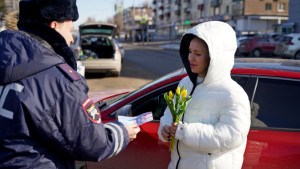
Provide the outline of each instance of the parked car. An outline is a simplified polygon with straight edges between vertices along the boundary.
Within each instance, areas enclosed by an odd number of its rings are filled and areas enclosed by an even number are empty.
[[[81,50],[80,43],[79,44],[80,40],[79,33],[74,33],[76,32],[72,33],[73,39],[74,40],[72,44],[70,44],[70,47],[77,61],[77,72],[79,72],[84,78],[85,76],[85,67],[83,63],[79,60],[80,58],[80,54]]]
[[[280,39],[278,44],[276,45],[275,54],[276,55],[281,56],[287,58],[295,59],[299,60],[300,58],[300,33],[294,33],[292,34],[288,34],[284,36],[284,37]]]
[[[243,58],[237,59],[231,74],[232,78],[243,87],[249,97],[249,101],[251,105],[251,128],[248,137],[247,145],[244,157],[243,168],[253,168],[257,169],[276,168],[281,168],[298,169],[300,165],[300,125],[299,121],[300,115],[299,103],[300,87],[300,61],[292,60],[255,58]],[[131,142],[125,150],[116,156],[101,162],[85,162],[87,169],[97,168],[108,169],[156,169],[167,168],[170,161],[169,143],[160,142],[157,132],[159,127],[160,118],[163,114],[167,106],[163,96],[167,92],[171,90],[174,92],[180,80],[187,75],[185,69],[181,69],[173,73],[169,74],[146,85],[137,90],[131,92],[126,90],[116,91],[106,91],[89,93],[90,98],[96,102],[101,112],[102,122],[114,121],[117,114],[125,106],[131,106],[131,112],[128,116],[136,116],[146,112],[152,112],[154,120],[140,126],[141,131],[133,142]]]
[[[80,60],[84,63],[85,67],[87,73],[110,73],[114,76],[119,76],[120,74],[122,64],[121,63],[122,58],[121,53],[117,45],[113,39],[113,37],[116,27],[116,25],[104,23],[90,23],[86,24],[79,25],[80,43],[81,48],[82,52],[82,55],[80,55]]]
[[[118,47],[120,51],[122,58],[122,62],[125,56],[125,50],[122,44],[117,40],[113,38],[113,40]]]
[[[240,55],[241,55],[240,50],[239,52],[239,47],[242,41],[246,39],[248,39],[248,37],[246,36],[239,36],[241,37],[237,37],[237,49],[235,55],[235,56]]]
[[[77,60],[77,72],[80,73],[84,78],[85,76],[85,68],[84,64],[80,61]]]
[[[238,48],[238,50],[241,54],[245,55],[249,55],[255,57],[261,57],[263,53],[264,54],[273,55],[276,47],[276,44],[272,38],[268,37],[253,37],[251,38],[250,38],[243,40]]]
[[[72,36],[73,36],[73,40],[74,40],[72,44],[70,44],[70,47],[73,52],[75,57],[77,60],[80,59],[81,46],[80,45],[80,37],[79,33],[73,33]]]

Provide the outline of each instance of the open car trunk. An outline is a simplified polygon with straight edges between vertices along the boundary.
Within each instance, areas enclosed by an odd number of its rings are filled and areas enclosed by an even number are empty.
[[[81,38],[81,47],[84,55],[87,56],[88,59],[93,59],[110,58],[114,58],[114,50],[115,50],[112,42],[109,38],[105,37],[86,36],[85,36]]]
[[[114,58],[114,54],[115,50],[112,41],[113,36],[115,31],[116,25],[111,24],[91,23],[89,24],[84,24],[79,27],[79,30],[81,38],[81,47],[84,55],[85,55],[90,59],[113,58]]]

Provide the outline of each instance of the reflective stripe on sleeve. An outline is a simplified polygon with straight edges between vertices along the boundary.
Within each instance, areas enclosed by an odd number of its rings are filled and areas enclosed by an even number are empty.
[[[122,149],[124,142],[124,137],[122,128],[118,125],[114,123],[110,123],[110,125],[116,126],[114,127],[117,128],[119,130],[120,136],[120,145],[116,153],[115,154],[121,153],[120,152]]]
[[[124,139],[123,133],[121,127],[115,124],[113,126],[113,123],[107,123],[103,125],[105,126],[103,127],[110,129],[113,133],[115,137],[116,141],[115,139],[115,144],[113,153],[107,158],[109,158],[116,154],[120,151],[121,148],[122,150]],[[119,130],[120,136],[120,145],[119,142],[118,134],[117,130]]]

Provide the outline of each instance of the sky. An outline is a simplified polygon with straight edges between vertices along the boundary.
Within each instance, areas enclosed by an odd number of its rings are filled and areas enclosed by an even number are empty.
[[[79,15],[79,19],[75,22],[74,23],[74,29],[78,29],[78,26],[86,21],[88,17],[94,18],[97,21],[101,20],[102,21],[106,21],[107,18],[112,17],[113,17],[115,13],[114,9],[115,3],[119,4],[123,1],[124,7],[124,9],[134,6],[138,6],[144,3],[144,2],[148,2],[152,3],[152,0],[81,0],[77,0],[77,4]]]

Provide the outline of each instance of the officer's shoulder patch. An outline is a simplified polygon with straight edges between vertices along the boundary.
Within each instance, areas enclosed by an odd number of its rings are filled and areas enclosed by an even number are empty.
[[[75,74],[75,70],[72,69],[69,65],[65,64],[61,64],[57,66],[58,68],[64,72],[64,73],[69,79],[73,81],[78,80],[79,80],[79,77]]]
[[[98,108],[89,97],[82,103],[82,105],[83,109],[87,117],[93,122],[97,124],[100,124],[101,122],[101,116],[100,112]]]

